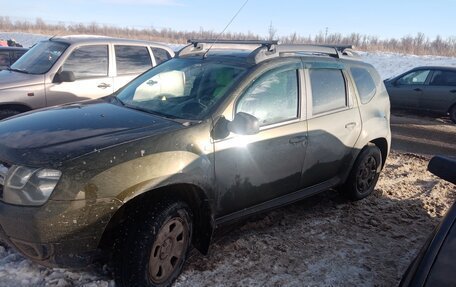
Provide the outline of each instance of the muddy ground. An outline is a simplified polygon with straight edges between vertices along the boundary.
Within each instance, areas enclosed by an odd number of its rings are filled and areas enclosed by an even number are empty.
[[[387,161],[374,194],[366,199],[351,203],[335,191],[329,191],[286,207],[250,219],[232,226],[223,233],[217,235],[208,256],[204,256],[193,250],[191,256],[174,286],[396,286],[408,265],[456,197],[456,188],[425,171],[431,153],[456,154],[456,126],[445,120],[400,113],[392,115],[393,150]],[[115,286],[108,266],[92,266],[84,270],[50,269],[36,265],[13,251],[0,245],[0,286]]]

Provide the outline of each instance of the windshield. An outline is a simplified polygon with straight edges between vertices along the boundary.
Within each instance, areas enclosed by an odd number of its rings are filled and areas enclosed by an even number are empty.
[[[204,118],[207,114],[223,96],[225,93],[246,69],[245,67],[207,60],[197,59],[189,59],[175,58],[164,63],[150,70],[133,81],[117,94],[117,98],[121,100],[126,106],[179,119],[199,120]]]
[[[14,70],[26,73],[35,74],[43,74],[50,70],[50,69],[63,53],[69,45],[64,43],[52,41],[44,41],[40,42],[33,47],[11,66],[11,69]]]

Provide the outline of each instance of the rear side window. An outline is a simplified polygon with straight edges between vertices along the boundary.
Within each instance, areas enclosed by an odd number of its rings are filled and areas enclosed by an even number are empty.
[[[452,71],[443,71],[435,70],[433,74],[432,78],[430,82],[430,85],[443,86],[456,86],[456,72]]]
[[[310,69],[309,72],[312,94],[312,114],[314,115],[331,111],[346,107],[347,105],[345,81],[341,70],[333,69]]]
[[[376,87],[375,83],[367,69],[356,67],[352,67],[351,70],[352,75],[354,80],[362,103],[365,104],[369,102],[373,97],[374,96],[376,91]]]
[[[147,47],[143,46],[135,46],[115,45],[116,62],[117,70],[117,75],[134,74],[139,74],[152,67],[152,63]]]
[[[80,79],[98,77],[106,77],[108,74],[108,45],[92,45],[90,46],[86,46],[80,47],[74,50],[71,54],[66,60],[62,68],[63,71],[70,71],[74,73],[76,79]]]
[[[157,65],[161,64],[161,63],[166,61],[171,58],[171,55],[164,49],[153,47],[151,47],[151,49],[155,58],[156,62]]]

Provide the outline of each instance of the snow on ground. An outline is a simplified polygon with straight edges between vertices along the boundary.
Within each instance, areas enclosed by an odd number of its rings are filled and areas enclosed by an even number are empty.
[[[449,66],[456,67],[456,57],[426,56],[407,55],[394,53],[366,52],[361,52],[360,55],[363,61],[370,63],[377,69],[383,79],[385,79],[396,76],[415,67],[422,66]]]
[[[366,199],[356,202],[349,202],[335,192],[329,191],[289,206],[261,215],[231,227],[222,234],[217,235],[207,257],[193,251],[175,286],[296,286],[310,285],[343,286],[396,286],[401,276],[416,253],[456,197],[456,188],[448,183],[441,181],[426,171],[427,158],[413,154],[392,152],[374,194]],[[83,270],[49,269],[35,264],[0,243],[0,286],[97,286],[110,287],[115,285],[109,268],[105,266],[90,266]],[[362,58],[376,67],[384,79],[418,65],[447,65],[456,66],[456,58],[405,55],[382,53],[362,53]],[[21,41],[31,46],[34,41]],[[20,43],[20,37],[14,36]],[[0,38],[5,36],[0,32]]]

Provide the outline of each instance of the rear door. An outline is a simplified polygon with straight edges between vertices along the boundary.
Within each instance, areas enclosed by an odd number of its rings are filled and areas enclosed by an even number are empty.
[[[301,187],[308,187],[331,180],[337,180],[339,175],[347,168],[346,164],[354,156],[353,148],[359,136],[361,129],[361,120],[354,94],[352,85],[342,67],[337,65],[332,66],[330,65],[321,66],[315,65],[307,65],[306,74],[307,91],[308,139],[308,144],[301,182]]]
[[[446,113],[452,104],[456,102],[456,71],[442,70],[434,70],[428,85],[424,89],[422,94],[419,99],[419,105],[424,109],[428,110],[442,113]]]
[[[114,44],[115,67],[114,90],[115,91],[122,87],[134,78],[145,71],[149,69],[153,66],[152,59],[151,55],[147,46],[130,45],[120,44]]]
[[[113,93],[113,83],[112,79],[109,75],[109,45],[107,44],[86,45],[80,46],[75,48],[60,67],[60,71],[72,71],[75,77],[75,82],[50,83],[46,85],[46,96],[47,106],[51,106],[64,103],[78,101],[82,100],[99,98]]]

